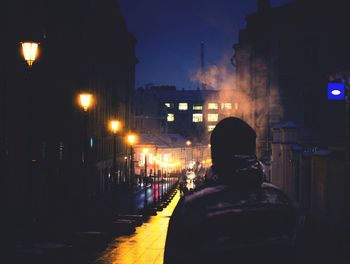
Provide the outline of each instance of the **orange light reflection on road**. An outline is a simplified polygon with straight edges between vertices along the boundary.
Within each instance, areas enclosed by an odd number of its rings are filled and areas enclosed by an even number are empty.
[[[180,198],[179,192],[177,192],[172,201],[166,208],[155,216],[150,217],[149,221],[137,228],[135,233],[129,236],[123,236],[116,238],[102,255],[96,263],[100,264],[148,264],[152,263],[159,264],[163,264],[164,251],[168,224],[171,216]]]

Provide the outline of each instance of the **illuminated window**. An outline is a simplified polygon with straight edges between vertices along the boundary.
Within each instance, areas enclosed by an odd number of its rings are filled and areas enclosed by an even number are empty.
[[[208,109],[218,109],[218,104],[216,103],[208,103]]]
[[[174,108],[174,103],[165,103],[165,106],[168,108]]]
[[[224,109],[229,110],[233,109],[232,108],[232,104],[230,103],[222,103],[221,105],[221,109],[224,110]]]
[[[188,104],[186,103],[179,103],[179,110],[188,110]]]
[[[203,108],[203,106],[201,105],[193,105],[193,110],[202,110]]]
[[[208,114],[208,122],[217,122],[218,120],[218,114]]]
[[[167,121],[170,122],[174,122],[175,118],[174,114],[172,114],[168,113],[167,117]]]
[[[214,130],[215,126],[216,125],[209,125],[208,128],[209,133],[210,132]]]
[[[193,121],[194,123],[203,122],[203,114],[196,113],[198,114],[193,114]]]

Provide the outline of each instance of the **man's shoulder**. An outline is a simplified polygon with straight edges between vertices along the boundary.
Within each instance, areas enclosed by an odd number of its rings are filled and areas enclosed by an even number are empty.
[[[228,187],[224,185],[205,185],[207,186],[203,186],[199,189],[189,194],[184,197],[184,204],[192,204],[204,199],[206,199],[213,196],[213,195],[218,194],[228,189]]]
[[[185,196],[182,202],[183,208],[190,208],[214,203],[216,202],[221,203],[222,201],[231,202],[236,206],[238,205],[241,206],[244,204],[245,206],[254,205],[252,206],[261,205],[266,205],[273,206],[273,205],[289,207],[294,207],[295,205],[283,191],[276,186],[272,184],[268,183],[263,183],[260,188],[254,191],[246,193],[240,193],[234,188],[232,186],[220,184],[203,186],[199,189]]]

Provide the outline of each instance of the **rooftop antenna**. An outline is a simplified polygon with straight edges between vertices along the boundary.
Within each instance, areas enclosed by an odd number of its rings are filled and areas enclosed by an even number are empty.
[[[201,77],[202,81],[201,86],[202,84],[202,90],[206,90],[206,85],[204,81],[204,71],[205,65],[204,61],[205,55],[204,47],[204,43],[203,40],[200,44],[201,52],[200,51],[201,59]]]

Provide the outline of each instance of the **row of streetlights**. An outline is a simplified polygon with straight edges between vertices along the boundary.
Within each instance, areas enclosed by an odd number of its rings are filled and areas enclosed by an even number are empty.
[[[109,121],[109,129],[112,133],[113,137],[113,151],[112,170],[113,180],[115,177],[117,169],[116,162],[116,148],[117,136],[121,129],[122,125],[122,124],[119,120],[113,119]],[[133,146],[136,142],[137,140],[137,136],[133,133],[128,133],[125,138],[130,148],[130,161],[129,168],[127,168],[128,172],[128,174],[132,180],[134,177],[134,172],[133,167],[134,159]],[[87,112],[92,105],[93,101],[93,95],[89,93],[83,93],[79,95],[80,103],[81,107],[83,108],[84,112]],[[127,152],[126,161],[128,158],[128,154]]]
[[[25,61],[30,69],[36,60],[38,55],[39,49],[39,42],[31,42],[21,42],[23,56]],[[113,135],[113,177],[116,173],[116,137],[121,128],[121,122],[117,120],[112,120],[109,122],[110,130]],[[79,96],[79,101],[82,108],[85,114],[86,120],[87,118],[87,113],[89,109],[93,103],[93,95],[89,93],[80,93]],[[134,170],[133,169],[133,146],[136,142],[137,138],[135,134],[131,133],[126,136],[126,141],[130,147],[130,157],[129,176],[133,179]],[[85,139],[84,137],[84,149],[82,155],[82,160],[85,164],[87,157],[87,152],[86,148],[87,140],[87,134]],[[84,133],[87,133],[87,127],[85,127]],[[84,122],[86,122],[85,126],[87,126],[87,120]]]
[[[88,138],[87,134],[88,126],[88,112],[92,105],[94,99],[92,93],[80,93],[79,96],[79,101],[84,113],[84,140],[82,156],[82,161],[86,166],[88,161],[87,152]],[[29,68],[31,68],[33,64],[36,60],[38,55],[39,47],[39,43],[35,42],[21,42],[23,56]],[[109,129],[112,133],[113,137],[113,155],[112,170],[113,180],[115,180],[116,174],[116,147],[117,135],[120,131],[122,126],[120,121],[114,119],[109,122]],[[134,156],[133,145],[137,142],[137,137],[134,133],[130,133],[126,135],[126,141],[130,148],[130,163],[128,169],[126,165],[126,170],[128,170],[129,179],[133,182],[134,178]],[[144,188],[145,188],[145,201],[144,207],[147,208],[147,160],[148,148],[143,149],[145,157],[145,175],[144,179],[146,180]],[[188,147],[192,144],[189,140],[186,143]],[[158,176],[158,188],[159,186],[159,174]],[[127,151],[126,162],[128,158],[128,153]],[[163,189],[162,191],[162,197],[163,195]]]

